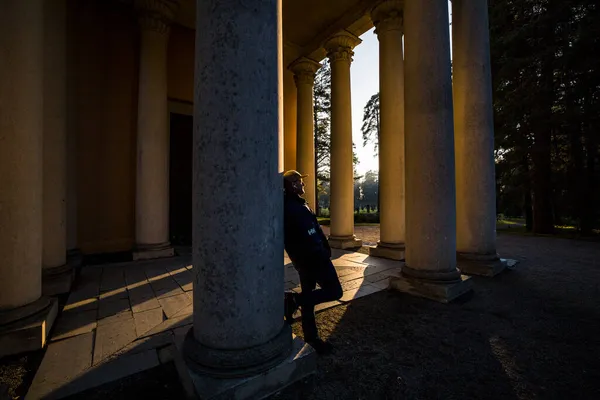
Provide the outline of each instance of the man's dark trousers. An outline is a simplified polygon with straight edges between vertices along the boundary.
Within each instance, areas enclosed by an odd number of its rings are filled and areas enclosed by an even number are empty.
[[[334,266],[329,258],[322,257],[318,256],[311,260],[304,261],[298,265],[294,265],[299,274],[302,293],[299,296],[299,304],[301,308],[302,318],[302,324],[305,340],[308,342],[319,338],[315,320],[314,307],[319,304],[340,299],[343,295],[343,291]],[[317,282],[321,288],[315,290]]]

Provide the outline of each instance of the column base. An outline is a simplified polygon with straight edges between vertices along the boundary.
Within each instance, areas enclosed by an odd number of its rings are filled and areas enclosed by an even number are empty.
[[[362,240],[358,239],[353,235],[352,236],[340,237],[329,236],[328,241],[331,248],[342,249],[342,250],[349,249],[353,249],[362,247]]]
[[[405,256],[405,247],[404,243],[386,243],[379,241],[375,247],[369,247],[368,252],[369,256],[384,258],[399,261],[404,260]]]
[[[217,377],[209,373],[204,373],[193,365],[186,353],[185,345],[176,341],[178,349],[175,359],[176,366],[188,398],[207,399],[262,399],[281,390],[286,387],[316,372],[316,354],[313,348],[296,336],[289,333],[292,339],[291,352],[286,352],[287,356],[265,370],[249,375],[238,377]],[[190,339],[186,336],[186,341]]]
[[[61,266],[49,268],[44,268],[42,271],[42,294],[45,296],[54,296],[70,292],[75,276],[75,271],[70,263],[66,264]]]
[[[133,252],[133,261],[146,260],[162,258],[173,257],[175,253],[173,248],[169,242],[166,243],[153,245],[141,244],[137,245]]]
[[[500,273],[506,268],[507,264],[506,260],[500,259],[497,254],[488,254],[462,253],[457,253],[457,259],[458,265],[461,271],[468,275],[474,275],[492,277]]]
[[[42,349],[46,344],[48,339],[48,335],[55,321],[58,311],[58,302],[55,298],[42,297],[34,302],[25,306],[12,310],[4,312],[0,312],[0,358],[5,356]]]
[[[443,303],[448,303],[466,294],[472,290],[472,286],[471,277],[465,275],[461,275],[457,272],[458,278],[451,280],[441,280],[418,278],[406,275],[404,272],[400,277],[390,277],[389,287],[395,290],[417,296],[423,297]],[[426,271],[419,271],[420,274],[426,274]]]

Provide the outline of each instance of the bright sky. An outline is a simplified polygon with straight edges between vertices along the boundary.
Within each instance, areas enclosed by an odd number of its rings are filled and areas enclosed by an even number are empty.
[[[361,36],[362,43],[355,48],[354,60],[351,67],[352,114],[353,139],[356,146],[356,150],[359,160],[359,164],[356,171],[361,175],[370,170],[378,170],[378,161],[371,143],[364,147],[361,131],[363,112],[364,107],[372,95],[379,91],[379,57],[378,40],[373,28]],[[451,21],[451,4],[449,0],[449,16]]]

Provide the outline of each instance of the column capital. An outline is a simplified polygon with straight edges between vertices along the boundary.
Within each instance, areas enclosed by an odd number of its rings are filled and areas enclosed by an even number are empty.
[[[374,7],[371,11],[370,16],[376,28],[375,33],[379,35],[380,33],[393,30],[398,30],[403,31],[403,22],[404,0],[385,0]]]
[[[180,0],[134,0],[134,5],[138,13],[138,19],[142,30],[150,30],[165,34],[168,33],[170,24],[174,20],[175,14],[179,7]]]
[[[352,50],[355,47],[363,41],[355,35],[345,30],[334,35],[325,42],[324,46],[327,52],[327,55],[332,63],[333,62],[341,60],[351,62],[354,54]]]
[[[301,57],[296,60],[290,64],[288,68],[294,73],[294,80],[297,86],[302,83],[303,84],[309,84],[313,85],[316,73],[322,65],[315,61],[306,57]]]

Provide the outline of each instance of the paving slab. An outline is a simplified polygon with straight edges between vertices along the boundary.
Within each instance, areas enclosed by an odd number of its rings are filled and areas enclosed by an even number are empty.
[[[175,315],[181,310],[188,306],[192,303],[192,298],[188,293],[182,292],[183,293],[172,296],[160,298],[159,297],[158,301],[162,308],[167,318],[171,318]]]
[[[190,326],[193,322],[193,316],[190,314],[172,318],[164,321],[160,324],[153,328],[149,331],[142,335],[142,338],[152,336],[164,332],[173,330],[180,327],[186,326]]]
[[[102,292],[113,290],[125,287],[125,283],[123,271],[123,267],[103,267],[102,272],[100,290]]]
[[[109,357],[109,360],[125,355],[129,355],[138,353],[146,351],[152,349],[159,349],[169,345],[173,343],[173,331],[165,331],[158,334],[151,336],[141,338],[136,340],[120,350],[116,353]]]
[[[362,263],[355,262],[351,260],[345,259],[335,259],[337,260],[332,260],[333,265],[336,267],[351,267],[364,268],[366,265]]]
[[[166,270],[164,273],[153,277],[153,278],[148,277],[151,286],[157,298],[159,299],[176,295],[183,294],[184,291],[179,285],[171,276]]]
[[[43,359],[26,396],[26,399],[36,400],[49,398],[53,398],[53,393],[60,388],[72,381],[79,375],[91,367],[92,361],[92,354],[94,334],[91,332],[60,341],[50,343],[47,349]]]
[[[131,311],[129,297],[111,297],[100,298],[99,302],[98,317],[100,319],[112,316],[121,313],[125,313]]]
[[[130,267],[124,269],[124,276],[128,291],[134,288],[148,283],[147,277],[143,269],[141,268]]]
[[[397,276],[399,277],[401,272],[401,268],[397,268],[393,269],[390,269],[380,272],[374,274],[368,275],[365,277],[366,281],[370,283],[374,283],[379,281],[388,279],[391,276]]]
[[[140,372],[156,367],[160,364],[156,350],[151,349],[140,353],[120,357],[92,368],[59,390],[56,394],[60,398],[72,395],[111,382],[115,381]]]
[[[103,360],[125,347],[136,339],[136,335],[135,324],[133,318],[128,319],[108,324],[99,325],[96,330],[96,335],[94,347],[93,365],[97,365]]]
[[[174,279],[183,290],[187,292],[193,290],[193,277],[191,273],[183,266],[180,268],[169,271],[170,276]]]
[[[129,298],[132,311],[135,313],[146,311],[158,308],[160,308],[160,304],[156,298],[150,284],[147,282],[128,290]]]
[[[134,320],[137,338],[141,336],[156,326],[162,323],[164,318],[163,311],[160,307],[159,308],[137,313],[134,314]]]
[[[125,312],[119,313],[105,318],[99,319],[97,321],[97,325],[99,326],[103,326],[109,324],[120,322],[123,322],[128,320],[133,319],[133,314],[130,310]]]
[[[356,279],[342,282],[341,283],[342,288],[344,292],[351,290],[357,289],[365,284],[365,281],[363,277],[361,277]]]
[[[86,267],[81,272],[79,277],[75,283],[75,287],[69,295],[64,309],[74,308],[78,308],[83,311],[84,310],[97,309],[98,307],[97,301],[100,291],[100,280],[102,268]]]
[[[55,325],[54,330],[51,337],[51,341],[63,340],[70,337],[92,332],[97,327],[97,311],[95,310],[80,311],[79,309],[72,309],[68,310],[63,310]]]
[[[179,311],[170,318],[176,318],[188,316],[192,314],[193,312],[193,302],[187,306]]]
[[[371,283],[369,284],[376,287],[382,290],[386,290],[389,288],[390,282],[390,278],[389,275],[386,279],[377,281],[377,282]]]
[[[348,302],[383,290],[381,288],[374,286],[370,284],[364,284],[357,288],[344,292],[343,297],[339,300],[343,302]]]

